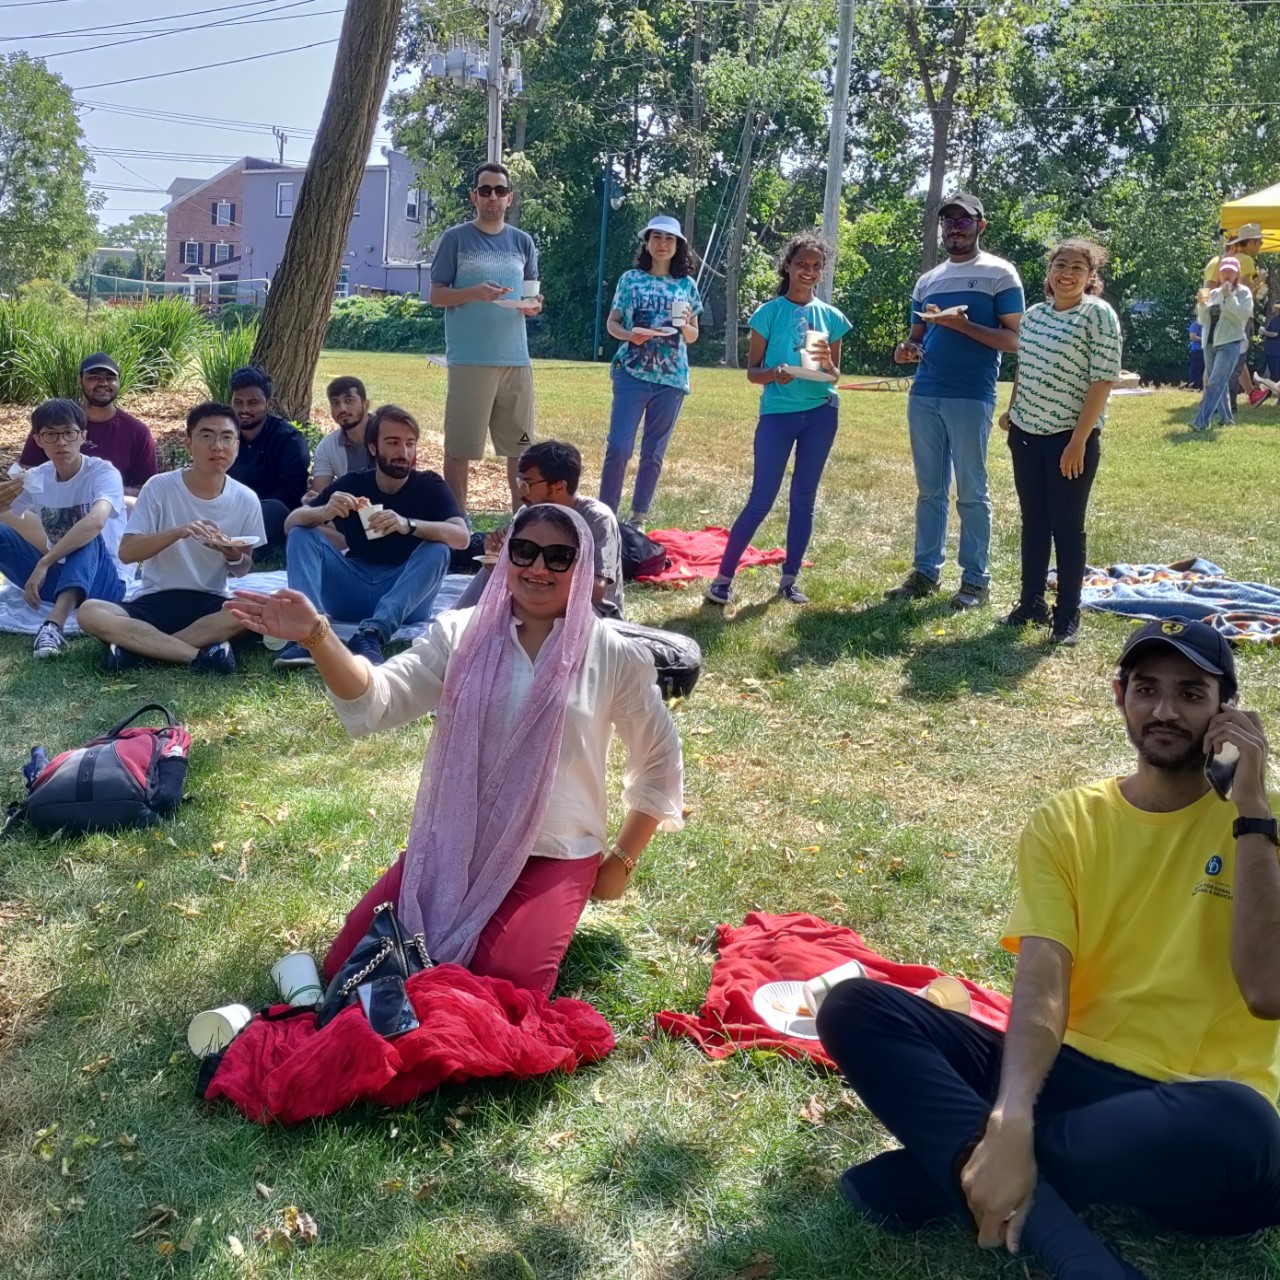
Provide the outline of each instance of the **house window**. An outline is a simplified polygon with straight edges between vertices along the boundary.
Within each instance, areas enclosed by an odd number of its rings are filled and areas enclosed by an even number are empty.
[[[349,296],[350,290],[350,268],[345,265],[341,267],[339,278],[334,291],[335,297],[340,298],[345,298]]]
[[[230,202],[220,201],[215,204],[214,211],[214,225],[221,226],[231,226],[233,219],[233,208]]]
[[[358,194],[355,201],[353,216],[359,216],[361,212],[361,198]]]
[[[219,242],[214,247],[214,263],[223,263],[229,260],[232,255],[231,250],[231,246],[225,242]]]
[[[294,182],[277,182],[276,217],[289,217],[293,215],[294,201]]]
[[[406,219],[411,222],[421,222],[421,192],[419,188],[412,188],[407,192]]]
[[[199,265],[201,261],[201,246],[199,242],[188,241],[183,244],[183,265]]]

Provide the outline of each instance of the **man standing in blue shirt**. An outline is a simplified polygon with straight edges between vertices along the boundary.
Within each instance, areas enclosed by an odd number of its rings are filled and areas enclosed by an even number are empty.
[[[541,294],[523,300],[524,282],[538,280],[538,252],[530,235],[504,222],[514,194],[507,168],[498,162],[486,162],[476,170],[470,200],[477,213],[473,221],[446,230],[438,243],[431,268],[430,304],[444,308],[448,386],[444,426],[444,477],[462,510],[466,510],[469,462],[483,458],[486,434],[492,439],[495,452],[506,459],[513,512],[521,507],[517,471],[518,456],[534,441],[533,386],[524,319],[541,311]]]
[[[988,603],[991,513],[986,464],[987,445],[993,421],[1000,354],[1017,350],[1019,324],[1025,305],[1023,287],[1014,265],[980,249],[978,240],[986,224],[982,202],[970,194],[958,192],[944,200],[939,216],[947,260],[921,276],[912,294],[909,339],[894,350],[895,363],[921,362],[909,394],[907,415],[917,487],[914,568],[903,584],[885,593],[889,599],[921,599],[938,592],[944,564],[951,476],[954,469],[960,526],[959,559],[962,580],[950,603],[958,611]]]

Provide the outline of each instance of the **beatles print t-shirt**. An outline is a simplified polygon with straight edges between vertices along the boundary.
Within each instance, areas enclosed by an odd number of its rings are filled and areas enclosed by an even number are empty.
[[[693,279],[654,275],[639,269],[630,269],[618,281],[611,309],[620,312],[624,329],[671,327],[671,304],[678,299],[688,302],[691,316],[699,316],[704,308]],[[690,389],[687,347],[681,332],[652,338],[641,344],[623,342],[614,357],[613,364],[639,380],[675,387],[687,393]]]
[[[114,465],[102,458],[82,455],[80,469],[66,481],[59,480],[52,462],[47,461],[25,473],[23,491],[12,507],[16,515],[31,511],[38,513],[50,548],[87,514],[95,503],[103,499],[111,504],[111,512],[101,534],[110,555],[117,560],[120,540],[125,528],[125,508],[122,476]]]

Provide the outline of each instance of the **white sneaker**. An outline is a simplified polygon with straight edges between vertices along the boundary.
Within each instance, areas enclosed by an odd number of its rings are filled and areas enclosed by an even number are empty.
[[[43,658],[56,657],[66,649],[67,641],[62,628],[57,624],[47,620],[41,626],[35,637],[32,650],[34,658]]]

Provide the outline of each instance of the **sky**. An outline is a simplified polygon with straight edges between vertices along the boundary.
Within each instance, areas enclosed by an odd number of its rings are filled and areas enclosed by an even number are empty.
[[[208,178],[244,154],[274,159],[278,153],[272,125],[286,131],[285,161],[306,163],[332,75],[344,0],[100,0],[0,0],[0,49],[40,58],[72,88],[95,169],[90,180],[107,199],[98,216],[102,227],[124,221],[135,212],[159,212],[168,199],[165,190],[176,176]],[[380,120],[372,157],[390,140]],[[178,69],[184,74],[142,79]]]

